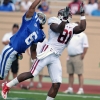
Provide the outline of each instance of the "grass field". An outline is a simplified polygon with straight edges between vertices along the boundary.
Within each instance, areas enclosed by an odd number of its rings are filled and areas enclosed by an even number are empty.
[[[6,100],[46,100],[46,98],[47,92],[40,91],[36,91],[22,90],[11,90],[8,95],[8,99]],[[94,94],[90,95],[91,94],[87,95],[88,94],[81,95],[77,95],[73,94],[72,96],[72,94],[68,94],[58,93],[57,98],[56,96],[55,100],[100,100],[100,95],[92,95]],[[0,100],[3,100],[1,97],[0,95]]]

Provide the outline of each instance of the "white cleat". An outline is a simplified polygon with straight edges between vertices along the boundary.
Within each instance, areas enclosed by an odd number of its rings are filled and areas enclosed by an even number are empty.
[[[31,82],[29,85],[28,87],[27,85],[27,89],[33,88],[34,86],[35,85]]]
[[[38,83],[37,88],[42,88],[42,84],[40,83]]]
[[[84,90],[83,89],[79,89],[79,91],[75,94],[84,94]]]
[[[63,93],[72,94],[73,94],[73,89],[72,88],[68,88],[68,89],[63,92]]]

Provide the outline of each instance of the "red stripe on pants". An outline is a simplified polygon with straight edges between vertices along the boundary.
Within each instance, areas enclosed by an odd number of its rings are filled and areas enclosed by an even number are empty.
[[[31,72],[33,74],[39,62],[39,60],[36,60],[32,67]]]

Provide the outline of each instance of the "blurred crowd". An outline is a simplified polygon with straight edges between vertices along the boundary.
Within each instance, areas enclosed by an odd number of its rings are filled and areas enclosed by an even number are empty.
[[[32,1],[28,0],[1,0],[0,5],[1,3],[0,7],[0,11],[6,11],[10,12],[17,11],[26,12],[28,10],[32,3]],[[51,13],[51,11],[49,7],[49,3],[45,0],[42,0],[41,4],[37,7],[37,10],[41,11],[45,13]]]
[[[1,0],[0,11],[19,11],[23,12],[27,11],[31,4],[32,4],[32,0]],[[93,16],[100,16],[100,0],[88,0],[84,2],[86,3],[84,5],[85,9],[85,13],[88,15]],[[70,0],[70,3],[67,5],[70,7],[72,14],[79,14],[80,3],[85,0]],[[51,3],[46,0],[42,0],[41,4],[37,7],[38,12],[39,11],[43,11],[42,12],[51,14],[50,4]]]
[[[0,11],[19,11],[23,12],[27,11],[30,6],[32,3],[32,1],[30,0],[1,0],[0,3],[1,3],[0,7]],[[87,15],[94,16],[100,16],[100,1],[98,0],[87,0],[87,4],[86,2],[84,6],[85,8],[85,12]],[[71,0],[71,2],[67,5],[70,7],[72,14],[79,14],[80,2],[81,4],[82,0]],[[36,10],[41,11],[45,13],[50,13],[48,14],[52,13],[50,7],[49,2],[46,0],[42,0],[41,4],[36,8],[38,9]]]
[[[100,1],[98,0],[87,0],[88,2],[84,4],[85,12],[87,15],[94,16],[100,16]],[[70,7],[72,14],[79,14],[80,5],[83,0],[72,0],[74,1],[70,2],[68,6]]]

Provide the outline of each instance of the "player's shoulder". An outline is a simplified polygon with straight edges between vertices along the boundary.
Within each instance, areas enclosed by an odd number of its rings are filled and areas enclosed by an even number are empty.
[[[50,17],[48,20],[48,25],[54,23],[60,24],[61,22],[61,20],[59,18],[55,17]]]
[[[69,23],[69,26],[74,28],[75,27],[79,25],[76,23]]]
[[[72,31],[75,26],[78,26],[73,23],[68,23],[65,25],[65,29],[70,29],[71,30],[72,28]]]
[[[51,17],[47,20],[58,20],[60,18],[55,17]]]

